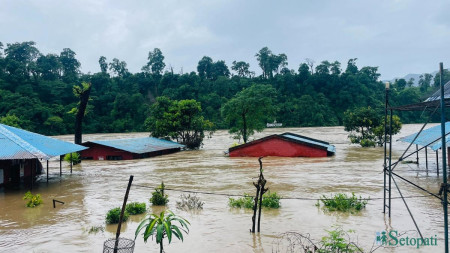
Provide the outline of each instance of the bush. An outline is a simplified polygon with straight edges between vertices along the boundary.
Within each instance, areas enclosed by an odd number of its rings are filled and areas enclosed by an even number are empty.
[[[145,212],[146,210],[146,205],[145,203],[133,202],[128,204],[127,203],[125,211],[132,215],[141,214]]]
[[[167,204],[169,202],[168,195],[165,195],[164,192],[165,186],[163,182],[162,182],[160,186],[154,190],[156,191],[152,193],[152,197],[150,199],[150,203],[151,201],[152,205],[163,206]]]
[[[35,207],[39,205],[43,202],[41,198],[40,194],[33,195],[29,190],[28,192],[26,192],[23,198],[24,200],[28,200],[26,206],[31,208]]]
[[[71,153],[65,155],[64,157],[64,161],[68,162],[70,164],[72,160],[73,165],[79,164],[81,162],[81,158],[79,153],[74,152],[74,153],[69,154]],[[72,154],[72,158],[71,156]]]
[[[118,207],[109,210],[106,216],[106,223],[109,224],[114,224],[119,223],[121,209],[122,208]],[[129,217],[129,213],[125,210],[123,217],[123,222],[127,221]]]
[[[249,194],[245,193],[243,197],[236,199],[230,197],[229,200],[229,206],[231,207],[242,208],[242,207],[250,209],[254,207],[254,197],[250,196]],[[263,195],[262,202],[262,207],[270,208],[274,208],[275,209],[280,208],[280,202],[281,196],[280,196],[275,192],[272,193],[268,192]]]
[[[182,194],[180,197],[181,201],[177,201],[176,204],[176,206],[178,209],[187,210],[203,209],[204,202],[201,201],[200,198],[195,195],[186,195]]]
[[[368,202],[367,200],[362,200],[361,196],[357,198],[353,192],[351,196],[348,196],[347,194],[341,193],[340,193],[333,195],[330,197],[323,195],[320,200],[329,211],[340,211],[345,212],[350,211],[350,212],[363,210]]]
[[[321,253],[331,253],[340,252],[345,253],[362,252],[358,246],[355,243],[351,242],[348,233],[344,231],[341,227],[338,227],[334,230],[328,231],[328,236],[323,237],[320,243],[322,245],[318,252]],[[349,233],[353,232],[351,229]]]
[[[375,147],[376,145],[375,141],[374,141],[367,139],[361,139],[360,144],[363,147]]]

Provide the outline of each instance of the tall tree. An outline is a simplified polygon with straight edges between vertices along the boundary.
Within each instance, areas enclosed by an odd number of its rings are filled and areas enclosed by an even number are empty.
[[[127,65],[125,61],[120,61],[119,59],[115,58],[114,58],[110,64],[109,62],[109,68],[116,76],[120,77],[124,77],[128,73]]]
[[[63,79],[67,82],[71,83],[76,81],[80,72],[79,69],[81,65],[79,61],[75,58],[76,54],[76,53],[69,48],[64,48],[62,52],[61,51],[60,56],[59,58],[62,65],[63,75]]]
[[[165,67],[164,58],[165,58],[162,52],[159,48],[155,48],[154,50],[149,52],[148,55],[148,60],[147,64],[143,67],[142,66],[142,71],[146,72],[150,72],[153,74],[161,75]]]
[[[266,47],[264,47],[255,55],[263,72],[262,76],[264,77],[262,78],[273,78],[274,74],[275,73],[279,73],[279,71],[283,68],[287,66],[287,57],[285,54],[281,54],[277,55],[273,54],[271,50]]]
[[[206,78],[207,79],[211,79],[213,75],[213,71],[214,65],[213,61],[210,57],[206,56],[205,56],[198,62],[197,69],[199,75],[202,79]]]
[[[74,94],[79,100],[78,106],[76,111],[75,128],[75,144],[81,144],[82,142],[82,125],[83,121],[86,111],[87,106],[90,96],[91,89],[92,87],[91,83],[84,82],[83,81],[81,85],[74,85],[73,90]]]
[[[241,77],[250,77],[251,73],[249,70],[250,64],[243,61],[238,61],[240,62],[233,61],[231,69],[234,71],[236,71],[238,76]]]
[[[102,56],[99,58],[99,62],[100,68],[102,73],[107,73],[108,65],[106,61],[107,60],[106,57]]]
[[[272,117],[275,113],[276,109],[275,105],[276,91],[271,85],[261,85],[255,84],[250,87],[238,92],[234,97],[224,104],[221,110],[222,114],[230,128],[229,132],[239,139],[242,138],[245,144],[248,140],[249,136],[253,135],[255,131],[262,131],[264,128],[268,120],[272,121]]]

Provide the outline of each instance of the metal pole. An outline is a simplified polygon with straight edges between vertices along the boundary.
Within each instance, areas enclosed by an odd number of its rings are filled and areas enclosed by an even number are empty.
[[[60,166],[60,178],[62,175],[62,156],[60,156],[60,162],[59,160]]]
[[[416,163],[419,164],[418,148],[418,144],[416,144]]]
[[[438,177],[439,175],[439,163],[438,150],[436,150],[436,160],[437,172]]]
[[[49,161],[47,160],[46,164],[47,178],[47,184],[49,180]]]
[[[391,165],[392,157],[392,132],[393,112],[391,108],[390,112],[390,116],[389,138],[389,215],[387,216],[391,217],[391,193],[392,187],[391,189],[392,173],[392,163]]]
[[[387,111],[388,103],[388,99],[389,83],[386,83],[385,92],[385,109],[384,128],[384,162],[383,166],[384,166],[383,170],[384,174],[384,184],[383,189],[384,195],[383,201],[384,199],[383,209],[383,213],[386,213],[386,176],[387,170],[386,172],[387,166],[386,162],[387,148],[387,115],[388,109]]]
[[[129,181],[124,199],[121,211],[121,216],[120,214],[119,222],[116,234],[116,238],[115,242],[114,253],[117,253],[118,247],[117,249],[119,240],[121,226],[123,218],[123,215],[126,207],[126,203],[128,198],[128,196],[133,179],[133,175],[131,175],[129,179]]]
[[[426,170],[428,173],[428,160],[427,155],[428,151],[427,153],[427,147],[425,147],[425,151],[426,165]]]
[[[447,184],[447,163],[446,158],[447,160],[446,147],[446,139],[445,121],[446,123],[445,114],[444,91],[444,84],[442,83],[443,67],[443,63],[440,63],[440,94],[441,116],[441,127],[442,155],[443,177],[443,185],[444,189],[443,194],[443,200],[442,205],[443,203],[444,218],[445,248],[445,253],[449,253],[448,236],[448,210],[447,189],[448,191]]]
[[[73,157],[72,159],[72,153],[70,153],[70,173],[72,174],[73,160],[72,161]]]

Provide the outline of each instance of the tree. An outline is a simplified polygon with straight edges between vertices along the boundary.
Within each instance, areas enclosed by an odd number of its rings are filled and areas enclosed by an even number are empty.
[[[419,82],[420,91],[425,92],[427,92],[431,85],[432,75],[427,73],[423,75],[420,75],[418,84]]]
[[[442,84],[445,85],[449,80],[450,82],[450,73],[449,69],[443,69],[442,80]],[[434,87],[439,87],[440,85],[440,74],[438,71],[434,77],[433,83],[434,81]]]
[[[225,103],[221,109],[222,116],[224,117],[230,128],[229,133],[235,134],[235,138],[242,138],[245,144],[248,140],[249,136],[253,135],[255,131],[259,132],[263,130],[267,121],[275,114],[276,108],[274,104],[276,97],[276,91],[271,85],[261,85],[255,84],[250,87],[238,92],[235,96]]]
[[[229,77],[230,76],[230,72],[227,65],[226,64],[223,60],[219,60],[213,64],[213,68],[212,79],[216,81],[219,76]]]
[[[275,55],[272,52],[268,47],[264,47],[255,55],[263,72],[262,76],[264,77],[262,78],[273,78],[274,72],[277,73],[283,68],[287,66],[287,56],[284,54]]]
[[[109,62],[109,68],[116,76],[120,77],[124,77],[128,72],[127,65],[125,61],[120,61],[119,59],[115,58],[114,58],[110,64]]]
[[[107,73],[108,65],[106,61],[106,57],[102,56],[99,58],[99,62],[100,68],[102,73]]]
[[[73,92],[76,97],[79,98],[78,108],[76,109],[75,130],[75,144],[82,144],[82,122],[85,115],[86,109],[89,99],[92,86],[91,83],[84,82],[83,81],[81,85],[75,85],[73,88]]]
[[[358,67],[357,69],[356,62],[357,58],[353,58],[348,60],[347,67],[345,72],[349,74],[356,74],[358,71]]]
[[[154,74],[161,75],[165,67],[164,58],[165,58],[163,54],[159,48],[155,48],[152,53],[151,50],[148,54],[148,62],[143,68],[142,66],[142,71],[146,72],[150,72]]]
[[[163,251],[163,244],[164,238],[168,237],[169,244],[171,243],[173,235],[180,240],[183,241],[183,232],[187,234],[189,233],[188,225],[191,225],[187,220],[174,214],[174,213],[169,210],[165,211],[161,211],[160,215],[152,214],[145,218],[138,226],[135,232],[135,239],[138,237],[142,230],[144,231],[143,236],[144,242],[147,242],[148,238],[151,236],[156,238],[156,243],[160,245],[160,253],[164,252]],[[175,225],[176,222],[180,225]]]
[[[59,58],[62,65],[63,75],[63,79],[67,82],[73,82],[77,80],[79,72],[80,72],[79,69],[81,65],[79,61],[75,58],[76,53],[70,49],[65,47],[61,53]]]
[[[148,130],[151,132],[151,136],[156,137],[171,138],[185,145],[190,149],[196,149],[200,147],[205,136],[205,132],[209,131],[211,135],[212,133],[213,124],[202,116],[202,111],[200,103],[195,100],[172,100],[166,97],[162,96],[157,98],[157,102],[150,107],[151,116],[147,119],[145,124]]]
[[[234,71],[236,71],[238,76],[241,77],[250,77],[251,73],[249,70],[250,64],[243,61],[238,61],[240,62],[233,61],[231,69]]]
[[[213,69],[213,65],[214,65],[213,61],[210,57],[206,56],[204,56],[198,63],[197,70],[199,74],[199,75],[202,79],[206,78],[207,79],[211,79],[212,77]]]
[[[62,69],[62,65],[59,59],[59,56],[54,54],[47,54],[46,56],[42,55],[38,58],[36,63],[38,71],[43,79],[46,80],[56,80],[60,77]]]

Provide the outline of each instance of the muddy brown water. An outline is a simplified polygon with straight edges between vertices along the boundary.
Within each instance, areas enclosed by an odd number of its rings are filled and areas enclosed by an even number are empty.
[[[316,198],[338,192],[355,193],[359,196],[372,198],[364,211],[353,215],[326,212],[315,206],[316,200],[281,199],[281,208],[276,210],[263,210],[260,234],[254,235],[250,233],[252,211],[227,207],[227,196],[207,195],[197,195],[205,202],[203,211],[195,213],[177,210],[175,204],[181,192],[168,191],[170,201],[167,207],[191,222],[190,232],[183,242],[175,240],[169,245],[165,242],[165,252],[271,252],[278,234],[293,231],[308,235],[317,242],[335,225],[340,225],[346,230],[356,230],[350,236],[368,251],[375,241],[376,232],[391,229],[416,237],[413,223],[402,201],[398,198],[392,201],[392,219],[383,214],[382,188],[383,184],[382,166],[383,162],[383,148],[363,148],[350,144],[342,127],[313,128],[268,129],[253,136],[257,138],[287,131],[327,141],[336,145],[336,156],[324,158],[288,158],[268,157],[263,159],[265,177],[269,188],[288,198]],[[74,166],[72,175],[67,164],[63,165],[63,177],[59,178],[59,160],[50,160],[50,182],[46,183],[44,174],[33,192],[41,194],[45,203],[36,208],[27,208],[22,197],[26,189],[14,191],[0,190],[0,252],[102,252],[103,241],[115,236],[117,225],[105,225],[105,214],[111,208],[121,206],[129,176],[134,175],[133,184],[154,187],[163,180],[168,188],[229,194],[255,193],[252,182],[258,174],[258,158],[230,158],[224,155],[224,151],[235,142],[226,131],[217,131],[211,139],[206,139],[203,148],[198,151],[185,151],[173,154],[145,159],[122,161],[84,161],[79,165]],[[408,246],[380,249],[375,252],[443,252],[443,212],[439,201],[433,197],[409,198],[408,203],[424,236],[429,237],[437,235],[437,246],[429,246],[418,249]],[[414,164],[401,164],[395,170],[402,175],[429,190],[437,193],[442,179],[434,171],[436,167],[434,153],[429,153],[429,173],[425,173],[424,153],[420,152],[420,167]],[[128,201],[148,202],[152,189],[132,186]],[[132,133],[128,134],[104,134],[84,135],[84,140],[142,137],[148,133]],[[133,216],[122,227],[122,236],[133,239],[135,230],[143,215]],[[158,245],[150,239],[146,244],[140,236],[136,241],[135,252],[159,252]],[[420,190],[397,180],[404,196],[426,196]],[[419,130],[421,125],[405,125],[395,139]],[[403,143],[394,142],[394,156],[399,156],[407,145]],[[105,226],[104,232],[92,233],[87,232],[92,226]],[[66,203],[53,209],[52,198]],[[162,207],[149,207],[148,212],[160,212]],[[72,141],[73,136],[57,136],[63,140]],[[393,191],[393,197],[399,196],[397,191]]]

